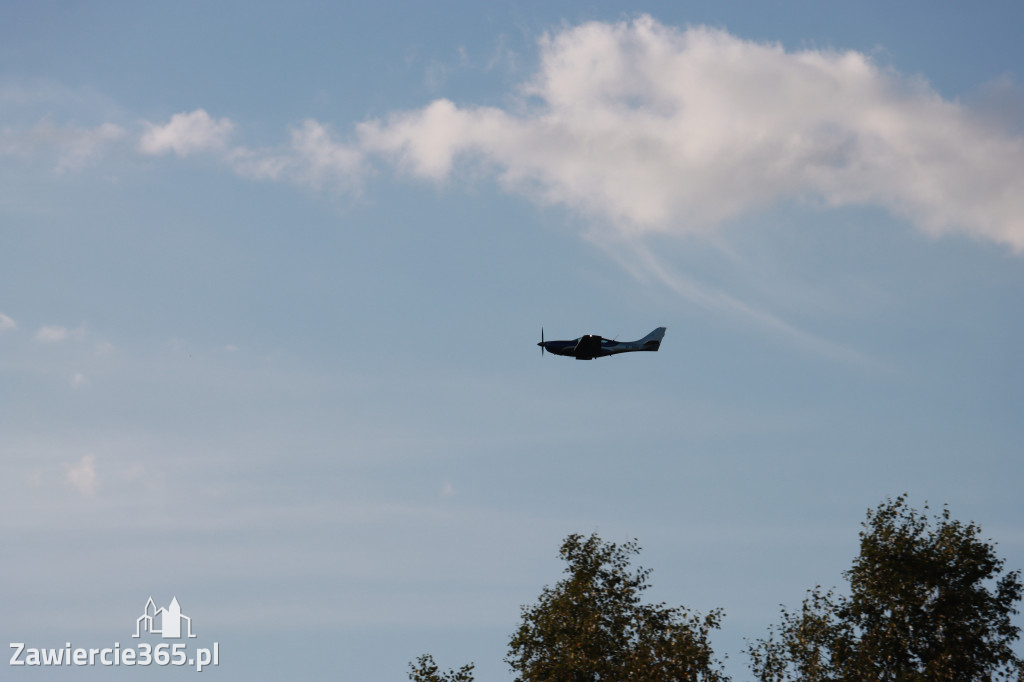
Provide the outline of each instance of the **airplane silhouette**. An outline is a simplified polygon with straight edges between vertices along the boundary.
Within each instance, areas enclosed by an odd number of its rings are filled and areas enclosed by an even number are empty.
[[[545,350],[554,354],[573,357],[579,360],[588,360],[627,352],[644,351],[658,351],[667,327],[659,327],[638,341],[628,342],[620,342],[602,337],[598,335],[586,335],[573,340],[545,341],[542,327],[542,340],[538,344],[542,350],[542,356]]]

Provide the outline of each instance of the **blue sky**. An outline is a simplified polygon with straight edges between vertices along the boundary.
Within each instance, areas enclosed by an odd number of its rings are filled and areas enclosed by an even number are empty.
[[[556,548],[568,533],[595,531],[612,542],[638,538],[659,601],[727,612],[715,646],[735,679],[747,679],[743,647],[813,586],[841,584],[866,510],[899,493],[980,524],[1012,568],[1024,568],[1024,419],[1024,102],[1019,3],[993,3],[966,11],[956,3],[865,3],[435,4],[32,2],[0,7],[0,541],[0,634],[38,647],[126,645],[148,596],[163,606],[176,596],[205,644],[219,640],[224,679],[404,680],[408,661],[430,651],[444,668],[475,660],[480,680],[512,679],[501,660],[522,606],[561,576]],[[592,333],[629,340],[668,326],[661,352],[582,362],[539,354],[540,326],[550,340]],[[85,679],[142,673],[101,668],[74,672]]]

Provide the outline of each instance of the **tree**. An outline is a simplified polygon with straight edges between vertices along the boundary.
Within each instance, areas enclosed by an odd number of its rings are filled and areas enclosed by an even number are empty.
[[[997,558],[993,543],[980,540],[981,527],[952,520],[948,508],[932,518],[907,506],[904,495],[869,511],[860,536],[860,553],[844,576],[850,583],[849,596],[837,596],[833,591],[811,590],[798,613],[783,609],[781,623],[749,648],[754,675],[763,682],[838,680],[847,681],[914,682],[1024,679],[1024,663],[1010,648],[1021,632],[1011,621],[1022,595],[1021,571],[1003,572],[1004,560]]]
[[[409,679],[413,682],[473,682],[474,678],[473,674],[474,664],[470,663],[464,666],[457,671],[449,670],[441,674],[431,655],[425,654],[417,659],[416,663],[410,663]]]
[[[721,613],[718,609],[703,618],[680,607],[643,604],[640,596],[648,587],[649,569],[630,569],[630,558],[640,552],[636,541],[620,545],[605,543],[595,534],[587,538],[572,534],[563,543],[559,554],[569,564],[564,571],[569,575],[553,588],[545,587],[536,605],[522,607],[522,623],[511,639],[506,660],[517,674],[517,682],[664,682],[681,680],[718,682],[726,679],[713,655],[708,633],[719,626]]]

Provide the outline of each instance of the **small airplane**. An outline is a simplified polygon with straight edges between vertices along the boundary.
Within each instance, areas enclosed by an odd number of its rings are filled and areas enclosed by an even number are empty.
[[[578,360],[587,360],[626,352],[645,351],[658,351],[667,327],[659,327],[638,341],[628,342],[620,342],[602,337],[598,335],[586,335],[574,340],[545,341],[543,327],[541,336],[542,340],[537,344],[541,347],[543,356],[545,350],[558,355],[574,357]]]

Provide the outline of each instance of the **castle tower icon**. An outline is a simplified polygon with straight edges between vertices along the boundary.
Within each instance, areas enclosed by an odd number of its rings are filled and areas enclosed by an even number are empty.
[[[160,634],[163,639],[177,639],[182,637],[182,631],[181,624],[184,619],[186,623],[187,638],[196,638],[191,629],[191,618],[182,614],[181,609],[176,597],[172,598],[171,604],[166,608],[157,608],[151,596],[146,602],[143,615],[137,619],[136,633],[132,636],[136,638],[141,637],[141,632],[145,631],[154,634]]]

